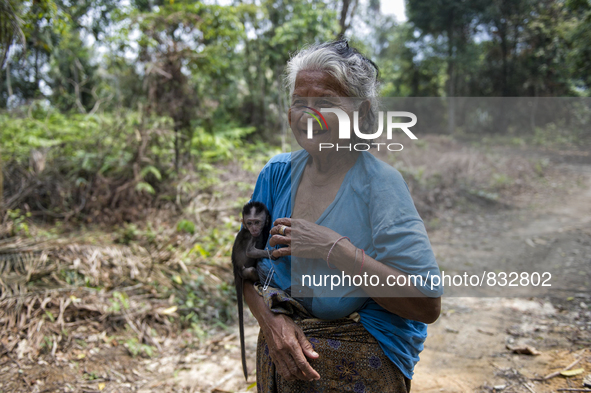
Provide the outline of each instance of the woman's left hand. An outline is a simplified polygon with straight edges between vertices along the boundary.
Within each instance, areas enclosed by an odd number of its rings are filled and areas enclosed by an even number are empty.
[[[271,247],[278,245],[287,245],[287,247],[279,248],[273,251],[272,256],[277,257],[292,255],[305,258],[320,259],[326,259],[328,252],[336,240],[342,236],[330,229],[302,219],[280,218],[275,221],[270,233],[272,236],[269,242]],[[282,234],[284,225],[285,227],[284,234]]]

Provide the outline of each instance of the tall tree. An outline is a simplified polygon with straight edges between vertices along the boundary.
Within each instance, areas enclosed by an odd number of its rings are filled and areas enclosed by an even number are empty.
[[[398,24],[392,16],[383,16],[373,15],[380,19],[375,28],[376,32],[374,36],[376,41],[375,50],[375,57],[380,69],[382,84],[382,95],[389,97],[406,97],[439,96],[444,94],[440,81],[445,74],[445,63],[441,61],[441,57],[445,55],[445,49],[440,40],[425,40],[415,35],[416,31],[415,26],[409,23]]]
[[[26,39],[21,27],[23,23],[19,13],[20,11],[20,3],[13,0],[0,0],[0,69],[3,68],[9,49],[15,40],[19,42],[24,46],[26,45]]]
[[[243,108],[240,112],[244,114],[243,121],[254,126],[268,137],[276,136],[283,117],[287,112],[287,103],[283,92],[282,80],[284,67],[290,56],[303,46],[334,39],[339,31],[339,26],[336,11],[323,1],[313,0],[266,0],[254,11],[244,12],[241,18],[246,30],[249,34],[244,40],[244,57],[245,65],[242,69],[249,93],[244,99]],[[255,5],[254,1],[243,5]]]
[[[187,0],[159,2],[157,6],[147,2],[135,1],[136,9],[130,13],[132,29],[137,28],[141,33],[138,43],[140,47],[138,59],[144,67],[145,81],[147,88],[148,110],[163,115],[168,115],[174,120],[175,136],[175,166],[177,173],[181,165],[182,153],[188,150],[187,142],[192,141],[193,131],[192,122],[198,118],[202,99],[198,94],[201,89],[207,93],[207,86],[199,86],[203,80],[212,75],[222,77],[229,64],[229,59],[233,54],[235,46],[243,31],[235,7],[228,6],[208,5]]]
[[[359,1],[357,0],[342,0],[342,4],[340,12],[339,23],[340,29],[337,38],[340,39],[344,38],[346,32],[351,26],[352,21],[355,16]]]
[[[436,39],[440,36],[445,36],[447,44],[447,72],[446,93],[449,98],[464,94],[457,89],[458,75],[462,70],[460,59],[464,56],[468,43],[475,32],[478,22],[477,16],[485,6],[484,0],[468,0],[464,1],[452,0],[443,0],[435,2],[428,0],[408,0],[407,5],[407,12],[409,20],[425,34],[431,35]],[[448,103],[448,123],[449,133],[454,132],[456,126],[455,115],[456,117],[455,100],[450,99]]]
[[[569,53],[568,62],[571,66],[572,73],[574,78],[574,84],[581,90],[587,89],[586,93],[591,96],[591,1],[587,0],[569,0],[566,2],[568,11],[577,16],[574,28],[569,33],[569,37],[573,50]]]

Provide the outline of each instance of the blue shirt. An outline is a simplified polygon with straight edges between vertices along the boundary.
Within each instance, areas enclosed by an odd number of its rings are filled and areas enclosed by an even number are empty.
[[[397,170],[366,152],[361,152],[354,166],[348,171],[334,200],[316,222],[350,239],[355,246],[364,250],[371,257],[410,275],[421,275],[424,284],[416,287],[424,294],[431,297],[440,297],[443,287],[432,285],[431,277],[440,273],[423,222],[417,212],[406,184]],[[391,313],[380,306],[361,289],[354,286],[340,286],[332,290],[329,286],[312,287],[313,294],[307,293],[305,297],[298,297],[298,291],[292,291],[292,296],[302,303],[311,314],[320,319],[338,319],[358,311],[362,325],[375,337],[386,354],[403,373],[410,379],[427,335],[427,324],[406,319]],[[309,156],[306,151],[300,150],[296,152],[280,154],[272,158],[264,167],[258,177],[252,200],[265,203],[273,219],[291,217],[296,191]],[[259,268],[267,272],[274,267],[271,285],[284,290],[300,283],[302,274],[315,275],[326,275],[339,274],[339,270],[330,270],[325,261],[291,257],[285,257],[273,262],[268,259],[261,260]]]

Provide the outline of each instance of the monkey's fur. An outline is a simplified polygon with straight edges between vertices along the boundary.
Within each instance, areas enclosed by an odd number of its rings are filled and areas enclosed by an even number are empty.
[[[242,212],[242,221],[243,227],[237,235],[233,247],[231,256],[233,267],[238,306],[240,339],[242,363],[245,379],[247,379],[247,371],[245,353],[244,327],[243,314],[243,280],[246,279],[255,282],[260,280],[256,268],[257,260],[270,256],[265,249],[271,227],[271,217],[268,210],[262,202],[251,201],[244,206]]]

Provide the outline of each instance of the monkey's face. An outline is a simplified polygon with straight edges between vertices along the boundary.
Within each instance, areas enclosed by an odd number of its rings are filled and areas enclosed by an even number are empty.
[[[261,235],[264,227],[265,223],[266,216],[264,212],[256,213],[255,209],[252,209],[250,213],[243,218],[243,224],[247,229],[253,237],[257,237]]]

